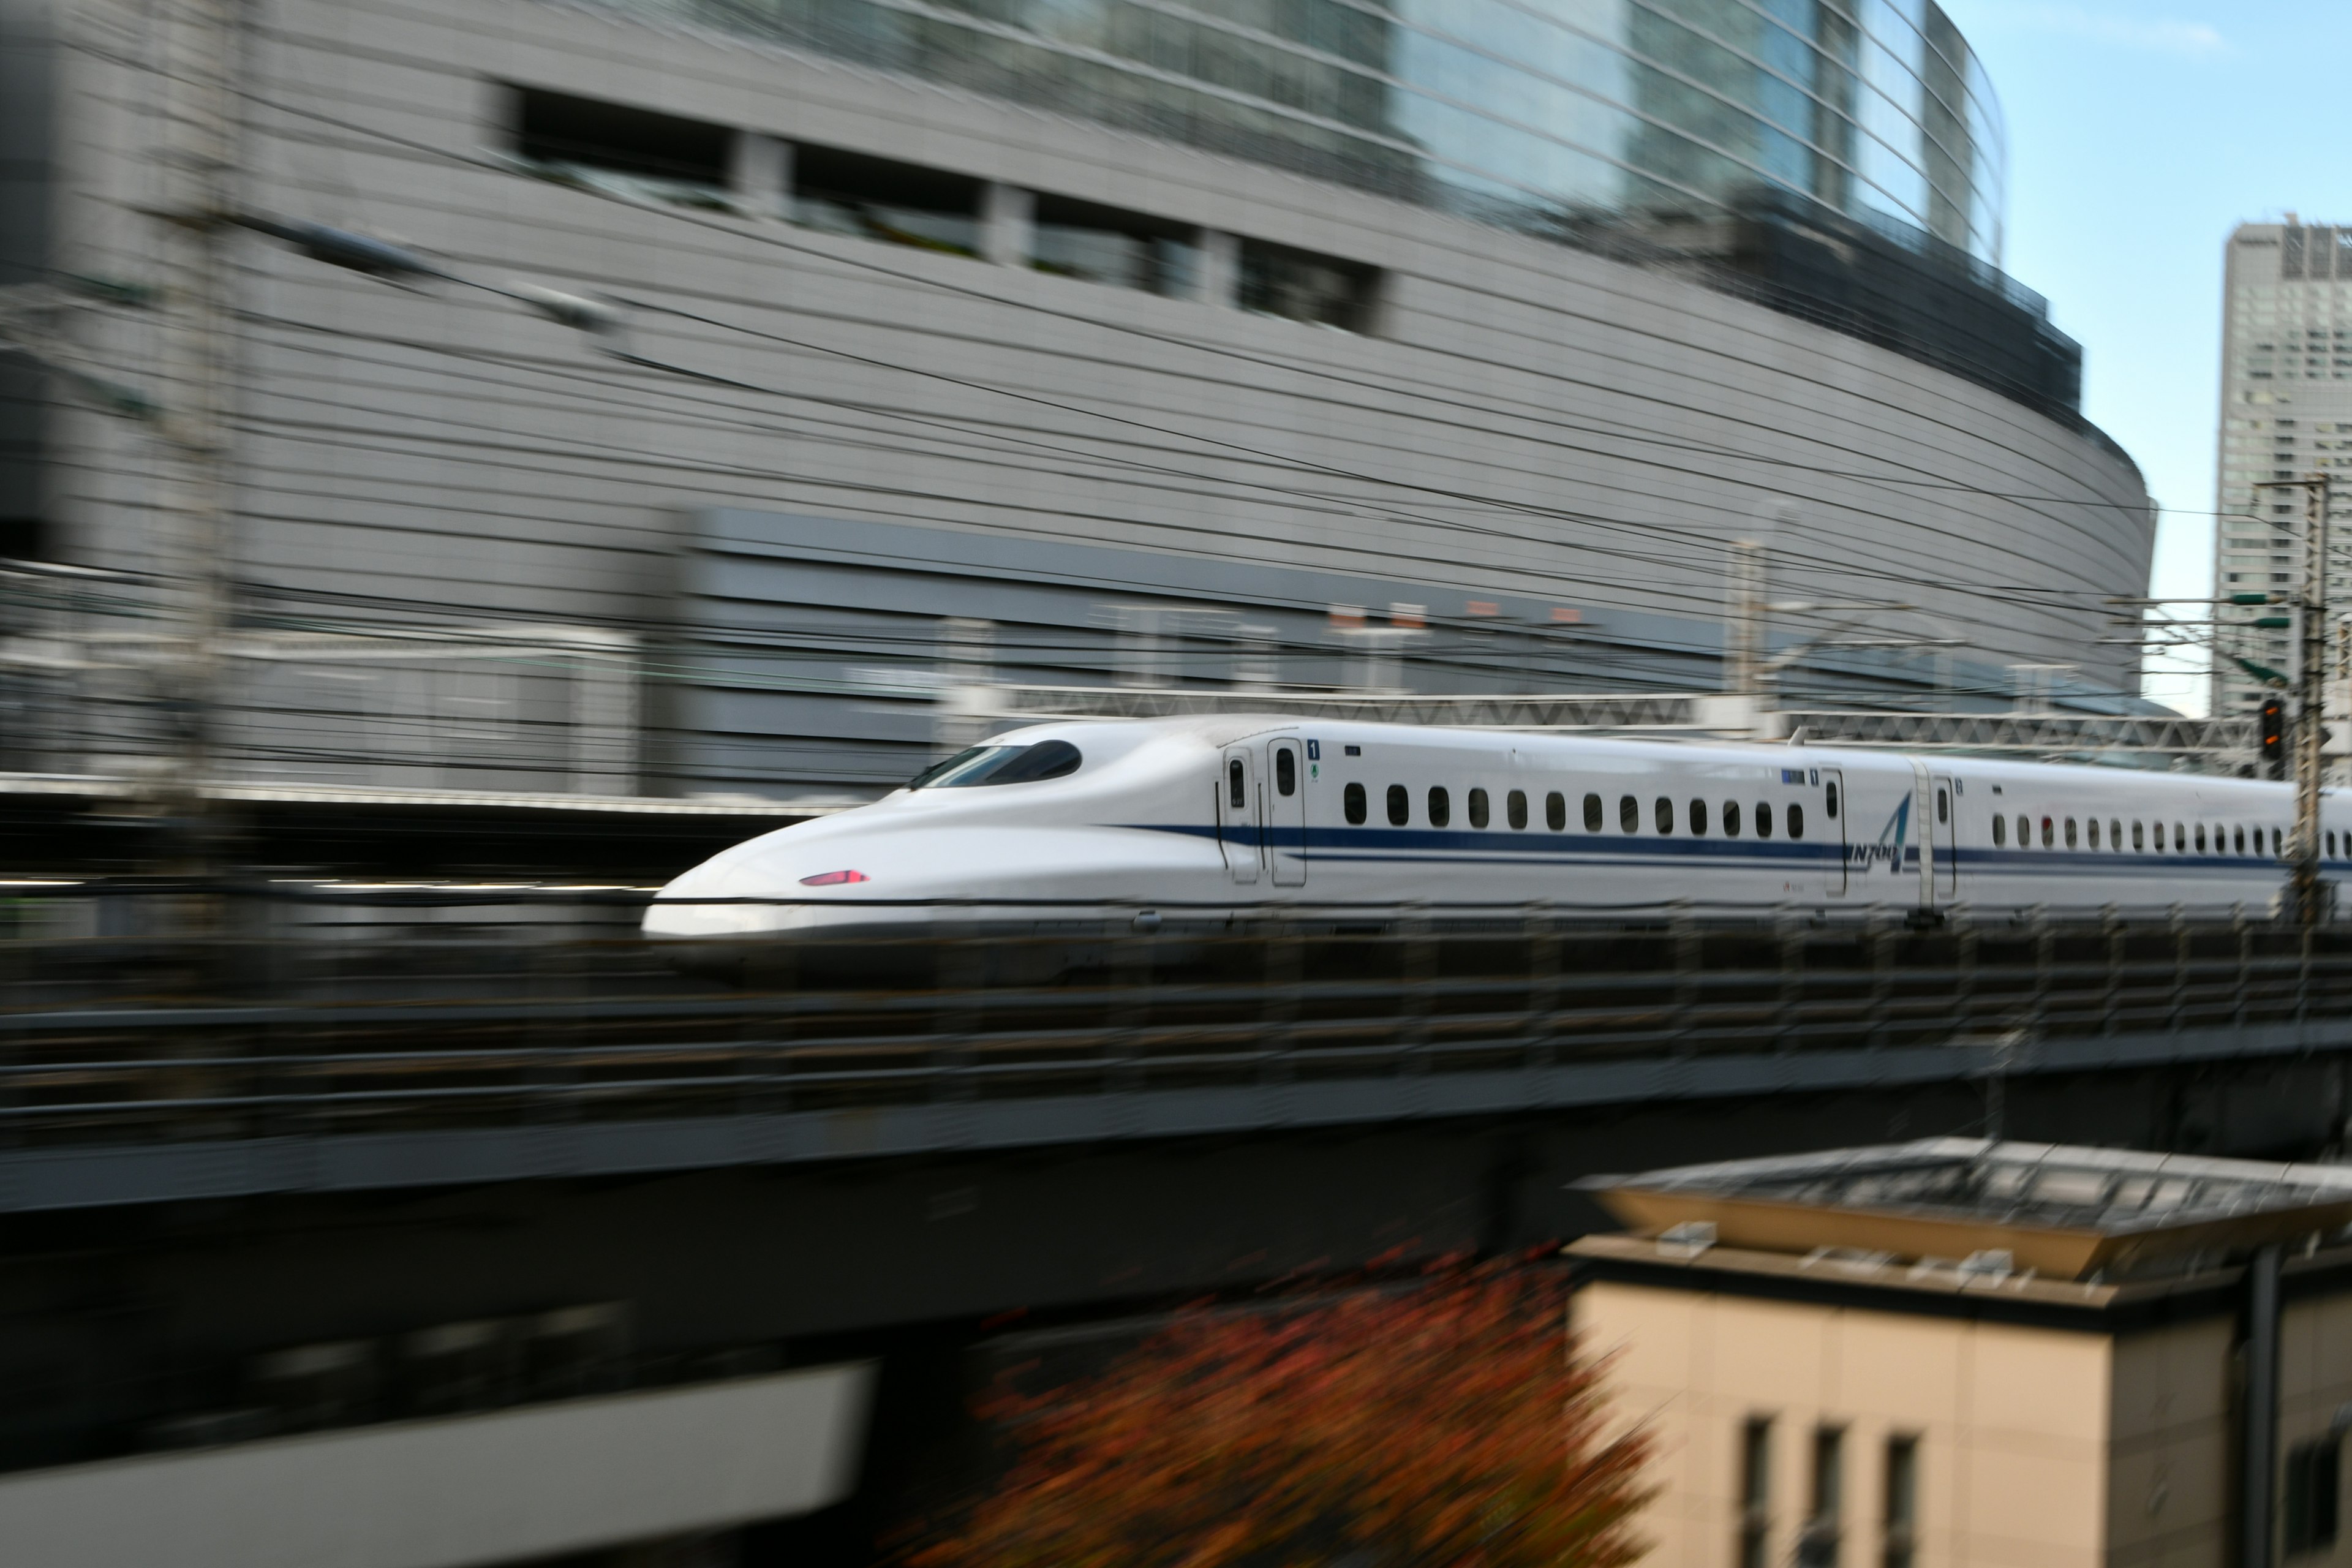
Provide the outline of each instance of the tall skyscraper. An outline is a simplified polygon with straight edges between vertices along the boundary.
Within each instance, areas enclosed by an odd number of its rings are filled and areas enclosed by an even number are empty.
[[[2231,234],[2226,254],[2221,397],[2217,463],[2215,584],[2217,596],[2293,590],[2301,572],[2305,500],[2300,491],[2258,488],[2266,480],[2302,479],[2322,469],[2340,474],[2332,521],[2331,600],[2344,595],[2346,561],[2352,555],[2352,226],[2305,226],[2289,213],[2284,224],[2242,224]],[[2259,626],[2257,620],[2282,618],[2284,610],[2226,604],[2220,608],[2212,682],[2213,713],[2242,713],[2260,705],[2265,688],[2263,670],[2293,679],[2293,628]]]

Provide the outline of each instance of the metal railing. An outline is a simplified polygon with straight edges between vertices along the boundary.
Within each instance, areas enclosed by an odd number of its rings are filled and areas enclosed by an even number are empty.
[[[2352,929],[2300,930],[2263,921],[2045,919],[1979,924],[1962,909],[1935,930],[1909,930],[1895,910],[1828,924],[1797,912],[1663,907],[1602,912],[1464,906],[1299,910],[1236,926],[1171,906],[1060,908],[961,935],[949,926],[863,938],[659,945],[633,934],[637,894],[470,890],[260,900],[278,929],[199,942],[90,937],[0,943],[0,1140],[10,1145],[256,1137],[750,1114],[1482,1073],[1667,1058],[1702,1072],[1715,1058],[1926,1049],[1972,1052],[1992,1071],[2055,1041],[2352,1019]],[[910,921],[954,911],[907,907]]]

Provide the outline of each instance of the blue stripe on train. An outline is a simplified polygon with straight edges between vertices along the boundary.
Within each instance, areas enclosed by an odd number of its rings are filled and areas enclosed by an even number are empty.
[[[1777,841],[1480,830],[1350,827],[1287,828],[1277,826],[1265,830],[1270,847],[1286,854],[1307,853],[1311,859],[1359,863],[1513,864],[1534,860],[1592,867],[1633,867],[1698,859],[1765,870],[1835,861],[1843,853],[1853,875],[1873,874],[1883,865],[1891,876],[1917,873],[1918,847],[1906,846],[1902,870],[1896,873],[1881,845],[1843,847],[1824,841]],[[2250,875],[2287,870],[2283,861],[2231,855],[1963,847],[1946,851],[1956,868],[1980,874],[2028,870],[2042,876],[2198,872]],[[1129,823],[1107,826],[1216,839],[1221,830],[1213,826]]]

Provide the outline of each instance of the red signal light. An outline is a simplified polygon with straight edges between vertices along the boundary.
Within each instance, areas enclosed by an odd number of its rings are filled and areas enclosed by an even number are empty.
[[[844,869],[817,874],[799,879],[802,885],[814,887],[863,883],[871,879],[865,872],[852,869]]]

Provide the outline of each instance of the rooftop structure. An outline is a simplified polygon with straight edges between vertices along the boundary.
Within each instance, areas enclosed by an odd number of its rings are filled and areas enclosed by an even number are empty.
[[[1592,1178],[1585,1184],[1630,1228],[1646,1235],[1706,1236],[1726,1246],[1781,1253],[1831,1249],[1912,1259],[2006,1257],[2015,1268],[2072,1279],[2179,1266],[2182,1259],[2340,1230],[2352,1221],[2352,1168],[2247,1162],[1940,1137],[1906,1143]]]
[[[2341,1455],[2352,1376],[2337,1348],[2352,1339],[2352,1169],[1948,1138],[1591,1179],[1587,1186],[1633,1234],[1587,1237],[1569,1248],[1581,1275],[1575,1316],[1588,1349],[1611,1356],[1623,1413],[1657,1434],[1660,1495],[1649,1517],[1659,1563],[1743,1568],[1873,1560],[1898,1568],[2001,1563],[2222,1564],[2327,1558],[2339,1552]]]

